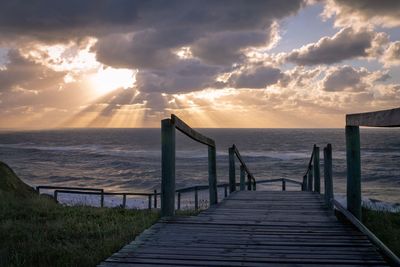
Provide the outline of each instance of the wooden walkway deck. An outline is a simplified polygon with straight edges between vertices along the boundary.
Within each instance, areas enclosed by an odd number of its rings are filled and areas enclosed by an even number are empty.
[[[333,214],[325,208],[323,200],[319,194],[309,192],[269,191],[240,191],[232,194],[224,201],[194,217],[178,217],[167,220],[162,220],[147,230],[133,242],[122,249],[100,264],[100,266],[387,266],[384,260],[365,236],[348,225],[339,222]]]

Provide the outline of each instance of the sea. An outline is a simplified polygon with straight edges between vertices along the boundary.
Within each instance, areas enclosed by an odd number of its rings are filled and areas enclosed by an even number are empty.
[[[0,160],[9,165],[19,177],[32,186],[45,185],[100,188],[112,192],[152,192],[160,189],[161,179],[161,129],[130,128],[126,129],[68,129],[25,131],[0,131]],[[228,183],[228,149],[233,143],[237,146],[243,158],[257,180],[280,178],[288,178],[301,181],[309,160],[314,143],[321,148],[321,174],[323,178],[323,147],[330,143],[333,149],[333,176],[335,197],[344,197],[346,192],[346,158],[344,129],[197,129],[203,134],[215,140],[217,148],[217,175],[218,183]],[[362,195],[364,200],[389,203],[399,207],[400,197],[400,128],[361,128]],[[207,184],[208,175],[207,158],[207,147],[190,139],[176,130],[176,188]],[[259,184],[257,190],[280,190],[281,184]],[[297,185],[288,185],[288,190],[299,190]],[[120,200],[113,200],[114,205]]]

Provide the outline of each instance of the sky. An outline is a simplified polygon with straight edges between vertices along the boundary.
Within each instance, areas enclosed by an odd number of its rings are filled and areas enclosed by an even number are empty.
[[[346,114],[400,107],[400,0],[286,0],[241,0],[145,0],[141,1],[121,0],[35,0],[31,1],[13,0],[1,0],[0,5],[0,129],[35,129],[75,127],[160,127],[160,120],[174,113],[194,127],[271,128],[335,128],[344,126]]]

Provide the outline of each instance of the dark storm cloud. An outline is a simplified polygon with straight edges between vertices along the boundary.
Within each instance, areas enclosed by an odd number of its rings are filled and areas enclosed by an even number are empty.
[[[323,81],[323,90],[330,92],[347,91],[358,92],[364,90],[366,86],[362,81],[362,77],[367,76],[367,72],[363,70],[357,70],[349,66],[346,66],[338,68],[332,70],[332,71],[328,72]]]
[[[116,30],[117,28],[132,24],[137,18],[137,2],[128,0],[71,0],[65,1],[43,0],[24,1],[22,0],[5,0],[0,2],[0,33],[4,36],[9,35],[13,37],[25,36],[46,41],[54,41],[65,40],[69,38],[88,36],[94,36],[107,33],[110,29]]]
[[[140,70],[136,76],[136,85],[141,91],[148,92],[180,93],[188,92],[202,89],[211,85],[212,85],[218,73],[222,72],[224,69],[216,66],[205,64],[197,60],[191,59],[189,60],[181,60],[173,65],[166,69],[150,70]]]
[[[0,70],[0,92],[15,90],[17,88],[28,90],[35,90],[46,88],[45,84],[53,84],[57,85],[64,76],[66,74],[62,72],[56,72],[47,68],[40,64],[38,64],[23,57],[20,54],[17,50],[10,50],[8,53],[8,62],[3,70]]]
[[[172,51],[183,46],[191,46],[193,55],[210,64],[225,65],[240,61],[243,57],[241,49],[253,46],[267,45],[270,41],[272,23],[276,20],[295,13],[302,7],[302,1],[296,1],[170,1],[166,2],[156,1],[150,1],[139,8],[138,15],[140,19],[132,26],[131,35],[121,34],[100,39],[95,48],[99,60],[105,64],[116,66],[120,66],[136,68],[162,68],[178,60]]]
[[[301,65],[306,65],[329,64],[340,62],[344,60],[360,57],[367,56],[367,50],[372,47],[372,42],[375,36],[375,32],[365,31],[357,32],[350,28],[343,29],[332,37],[324,37],[317,42],[310,44],[292,52],[286,57],[286,60]]]
[[[257,89],[264,88],[269,85],[275,84],[283,77],[283,73],[277,68],[271,67],[258,67],[253,69],[247,70],[239,74],[232,75],[229,80],[228,83],[232,86],[236,88],[252,88]]]

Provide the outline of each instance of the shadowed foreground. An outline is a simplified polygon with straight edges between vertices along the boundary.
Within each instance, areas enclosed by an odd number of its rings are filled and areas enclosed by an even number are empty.
[[[325,208],[323,200],[319,194],[308,192],[272,192],[240,191],[232,194],[226,200],[194,217],[181,218],[177,217],[161,221],[146,231],[133,242],[103,262],[100,266],[263,266],[267,265],[280,266],[364,266],[368,265],[381,266],[387,265],[375,248],[365,236],[353,228],[338,221],[331,211]]]

